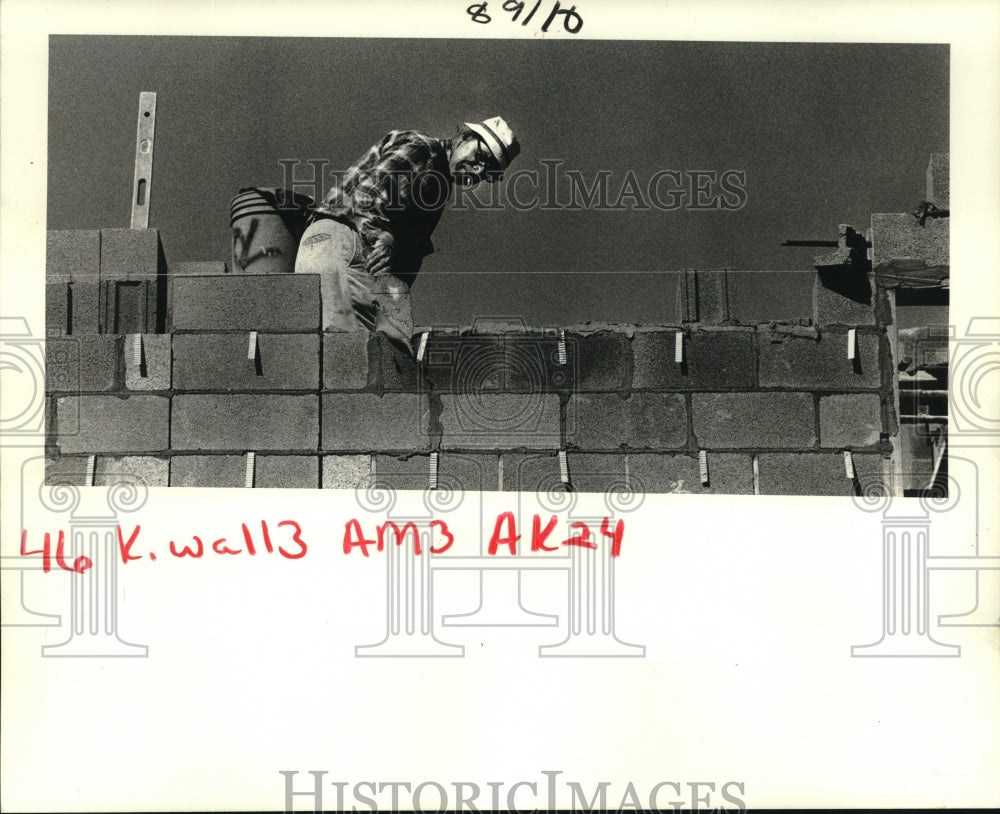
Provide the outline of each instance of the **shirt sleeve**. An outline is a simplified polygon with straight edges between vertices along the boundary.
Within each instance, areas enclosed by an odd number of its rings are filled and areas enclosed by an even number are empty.
[[[432,164],[431,148],[426,138],[410,131],[393,131],[378,145],[377,160],[357,173],[353,179],[352,201],[356,224],[366,244],[371,247],[378,243],[393,244],[394,226],[419,204],[414,194],[419,184],[425,183]]]

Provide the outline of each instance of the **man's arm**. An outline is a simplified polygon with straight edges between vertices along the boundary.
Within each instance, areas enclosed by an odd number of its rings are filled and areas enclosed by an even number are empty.
[[[430,171],[432,167],[432,142],[425,137],[412,131],[393,131],[385,137],[379,146],[375,163],[358,172],[353,179],[352,196],[355,214],[355,222],[369,251],[367,258],[368,272],[375,274],[391,271],[395,243],[393,232],[393,222],[406,217],[419,202],[414,201],[414,185],[419,176]]]

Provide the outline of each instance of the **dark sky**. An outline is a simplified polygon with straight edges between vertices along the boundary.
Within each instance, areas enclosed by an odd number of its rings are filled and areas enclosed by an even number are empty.
[[[533,326],[588,321],[673,322],[673,276],[664,272],[686,268],[810,271],[816,250],[781,248],[787,238],[834,238],[838,222],[867,228],[871,212],[910,211],[923,196],[928,154],[948,151],[948,49],[947,45],[720,43],[655,41],[110,37],[55,36],[50,39],[48,229],[128,227],[139,92],[158,93],[150,224],[160,229],[168,260],[229,260],[229,201],[241,186],[282,184],[281,160],[323,160],[342,171],[390,128],[414,128],[438,137],[451,136],[457,124],[502,114],[519,135],[523,151],[511,169],[537,170],[544,181],[544,160],[562,161],[559,172],[576,169],[588,183],[606,169],[611,199],[616,198],[631,170],[643,189],[659,170],[745,171],[746,205],[737,211],[636,211],[630,199],[626,211],[516,209],[498,189],[501,210],[447,211],[433,237],[438,252],[427,260],[413,290],[416,324],[467,323],[479,316],[520,317]],[[782,316],[808,316],[806,275],[749,276],[742,285]],[[557,199],[569,200],[569,186],[560,174]],[[531,198],[530,185],[522,181],[521,199]]]

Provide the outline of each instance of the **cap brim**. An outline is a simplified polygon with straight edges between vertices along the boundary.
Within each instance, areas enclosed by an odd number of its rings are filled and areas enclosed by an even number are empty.
[[[509,159],[507,151],[497,137],[492,131],[480,124],[476,123],[465,123],[465,126],[476,133],[485,143],[497,162],[500,170],[504,170],[509,164]]]

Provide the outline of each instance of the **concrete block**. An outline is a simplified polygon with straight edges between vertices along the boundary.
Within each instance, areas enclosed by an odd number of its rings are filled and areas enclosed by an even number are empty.
[[[522,452],[504,452],[501,456],[501,491],[521,492],[543,496],[556,492],[567,492],[567,488],[562,482],[557,451]],[[557,497],[556,501],[562,500]]]
[[[692,399],[693,427],[699,446],[708,449],[737,449],[813,447],[816,442],[814,401],[811,394],[807,393],[774,393],[707,394],[693,394]]]
[[[579,493],[595,493],[607,495],[609,500],[613,500],[612,494],[627,494],[628,485],[626,481],[626,457],[625,453],[611,454],[599,454],[575,452],[568,452],[567,457],[567,467],[569,474],[569,484],[572,491]]]
[[[759,333],[759,385],[764,388],[779,387],[826,390],[854,390],[879,388],[881,383],[880,352],[881,333],[858,331],[856,355],[853,361],[847,357],[847,331],[843,329],[831,330],[821,331],[819,339],[798,337],[776,331]]]
[[[319,456],[291,455],[263,455],[255,457],[255,469],[254,488],[318,488],[320,483]]]
[[[94,486],[108,486],[121,483],[129,483],[142,484],[148,487],[167,487],[169,482],[169,463],[167,457],[141,456],[97,456],[95,461]]]
[[[218,276],[230,273],[226,263],[222,261],[182,261],[180,262],[170,262],[168,270],[168,274],[173,277],[178,276]]]
[[[449,490],[456,493],[456,497],[448,498],[442,496],[440,503],[454,509],[466,504],[457,501],[457,492],[497,491],[499,487],[499,455],[487,454],[454,453],[445,451],[439,454],[438,467],[438,491]]]
[[[566,336],[567,364],[560,364],[558,335],[553,331],[546,333],[539,332],[505,336],[503,340],[502,387],[505,392],[516,393],[549,393],[571,389],[575,362],[570,356],[570,349],[577,344],[577,337]],[[613,350],[608,346],[607,351],[612,354],[607,361],[612,365],[619,361],[613,354]]]
[[[872,262],[875,269],[896,260],[911,259],[922,260],[927,266],[949,266],[949,218],[928,218],[922,227],[912,214],[906,213],[893,214],[877,213],[872,215]]]
[[[71,329],[69,322],[69,285],[65,282],[45,282],[45,336],[63,336],[69,333]]]
[[[121,338],[113,335],[82,335],[62,338],[48,338],[45,344],[46,366],[46,393],[89,393],[115,391],[118,385],[118,362],[120,354]]]
[[[562,481],[558,455],[552,451],[533,453],[503,453],[503,490],[535,495],[541,507],[553,512],[572,511],[573,498],[564,493],[579,493],[600,494],[605,496],[604,506],[613,507],[621,495],[621,505],[631,505],[632,496],[627,487],[626,453],[584,453],[570,450],[567,454],[568,484]]]
[[[453,511],[467,504],[466,492],[497,491],[499,478],[499,454],[461,453],[445,451],[438,454],[438,475],[437,486],[431,498],[435,504]],[[373,456],[374,485],[381,488],[422,491],[429,490],[430,454],[420,454],[415,456],[403,457],[381,455]]]
[[[89,281],[95,283],[99,280],[101,248],[101,234],[99,230],[51,230],[46,233],[46,282],[64,282]]]
[[[100,235],[100,277],[102,281],[131,281],[154,280],[159,274],[165,274],[166,270],[158,229],[128,229],[102,229]]]
[[[423,373],[427,386],[439,392],[474,393],[500,392],[504,389],[506,356],[503,338],[499,336],[483,335],[461,336],[432,333],[425,350]],[[387,379],[387,373],[383,369],[383,378]]]
[[[701,483],[698,456],[682,455],[658,455],[629,453],[628,459],[630,488],[640,493],[715,494],[753,494],[753,479],[752,458],[750,454],[708,453],[709,482],[706,486]]]
[[[426,491],[429,486],[429,455],[425,454],[406,457],[397,457],[386,455],[378,455],[372,456],[372,479],[373,487],[379,489],[389,489],[397,491]]]
[[[728,281],[728,271],[696,271],[698,306],[698,319],[701,324],[720,324],[730,320]]]
[[[496,491],[498,487],[499,455],[493,454],[443,452],[438,455],[438,473],[437,488],[429,492],[429,500],[441,507],[443,511],[454,511],[469,504],[472,499],[466,493]],[[373,485],[377,488],[393,489],[399,491],[427,491],[430,487],[430,454],[420,454],[404,457],[385,455],[373,455]]]
[[[371,335],[369,350],[372,367],[377,367],[378,371],[372,369],[372,375],[367,381],[374,381],[376,374],[383,390],[390,391],[415,392],[427,388],[422,384],[420,366],[413,356],[382,334],[376,333]],[[364,371],[366,365],[362,364],[359,368],[359,372]]]
[[[753,330],[737,331],[693,331],[685,335],[685,362],[679,365],[675,360],[675,331],[636,333],[632,341],[634,364],[632,389],[683,390],[724,390],[747,389],[753,387],[754,369]]]
[[[170,487],[241,488],[245,488],[246,459],[244,455],[175,455],[170,458]]]
[[[567,454],[567,465],[570,481],[568,485],[562,482],[557,452],[503,453],[503,490],[536,495],[541,506],[555,512],[571,510],[573,498],[560,494],[567,492],[601,494],[605,496],[605,506],[612,509],[616,506],[635,506],[636,496],[632,495],[638,485],[627,471],[627,460],[631,460],[632,453],[585,453],[570,450]]]
[[[56,401],[57,443],[61,452],[74,453],[156,452],[168,449],[170,432],[169,398],[151,395],[134,395],[123,398],[110,395],[59,396]]]
[[[867,297],[863,290],[853,296],[833,290],[824,285],[822,278],[817,274],[814,284],[813,315],[815,324],[819,326],[836,325],[858,326],[863,325],[874,325],[876,321],[874,302],[874,293],[875,287],[873,275],[866,275],[867,285]]]
[[[319,390],[319,336],[314,334],[258,334],[256,359],[249,359],[249,332],[234,334],[174,334],[173,339],[173,387],[177,390],[205,390],[216,392],[271,390]]]
[[[700,484],[698,459],[689,455],[643,454],[631,453],[628,457],[629,478],[631,487],[641,494],[675,493],[680,494],[700,493],[707,490]]]
[[[566,333],[567,364],[564,371],[567,381],[565,388],[577,392],[609,392],[626,390],[629,386],[632,363],[632,354],[628,337],[623,333],[615,331],[603,331],[590,334]]]
[[[70,330],[70,334],[95,334],[103,332],[104,328],[103,324],[100,292],[101,288],[100,283],[96,281],[74,281],[69,284],[68,293],[68,306]]]
[[[426,395],[411,393],[387,394],[381,396],[364,393],[324,393],[322,397],[322,449],[329,451],[417,451],[430,448],[430,437],[428,433],[429,405]]]
[[[629,489],[640,494],[685,493],[753,494],[752,457],[748,454],[713,453],[709,455],[710,485],[701,487],[697,457],[686,455],[640,453],[590,454],[570,451],[567,456],[572,488],[576,491],[603,492],[618,492],[625,480],[625,469],[627,465]],[[546,494],[565,491],[561,481],[557,454],[553,452],[503,453],[503,490]]]
[[[867,453],[853,453],[852,458],[856,476],[855,493],[864,494],[873,494],[871,493],[891,494],[892,472],[892,463],[891,456],[883,454]],[[907,478],[908,473],[905,469],[901,474],[901,486],[908,487]],[[930,479],[931,471],[928,471],[924,484]]]
[[[880,439],[881,429],[881,398],[879,394],[852,394],[850,395],[834,395],[821,397],[819,401],[820,431],[821,447],[861,447],[877,445]]]
[[[752,457],[748,455],[717,453],[708,453],[709,482],[707,487],[703,487],[707,492],[723,494],[754,494]]]
[[[686,494],[701,490],[698,480],[698,460],[687,454],[643,453],[629,452],[625,456],[630,488],[642,497],[648,494],[677,493]]]
[[[633,393],[630,398],[624,399],[615,394],[573,394],[567,405],[565,438],[567,445],[586,450],[629,448],[677,449],[686,446],[688,438],[687,410],[684,397],[676,394],[644,393]]]
[[[160,285],[154,280],[122,281],[102,281],[100,289],[102,331],[109,333],[160,333],[165,323],[165,307],[161,300]]]
[[[364,332],[323,333],[323,370],[322,385],[325,390],[361,390],[378,385],[378,361],[371,358],[369,347],[380,346],[379,339],[385,340],[383,336]]]
[[[322,488],[341,489],[368,489],[370,484],[372,463],[370,455],[323,455],[322,460]]]
[[[926,199],[940,208],[947,210],[950,206],[950,170],[948,153],[935,153],[930,155],[926,176]]]
[[[171,445],[174,450],[303,451],[317,449],[319,436],[319,408],[317,396],[312,395],[212,394],[208,395],[174,395],[171,418]]]
[[[686,445],[688,438],[686,401],[682,396],[667,394],[643,393],[633,393],[626,403],[627,446],[632,449],[653,448],[678,448]]]
[[[770,322],[794,322],[810,318],[812,311],[812,299],[813,285],[816,272],[812,270],[763,271],[759,270],[735,270],[730,272],[728,279],[728,288],[730,300],[730,317],[734,322],[745,325],[753,325]]]
[[[442,394],[441,401],[442,449],[475,449],[558,448],[560,441],[560,405],[558,395],[538,393],[486,393],[461,392]]]
[[[86,473],[89,455],[47,455],[45,461],[45,484],[51,486],[65,484],[83,487],[86,483]]]
[[[126,389],[133,391],[146,391],[169,390],[171,386],[171,334],[151,334],[130,334],[122,338],[122,354],[124,365]],[[141,354],[138,365],[135,358],[135,340],[138,335],[142,338]]]
[[[238,275],[177,277],[169,280],[172,326],[175,331],[220,330],[253,330],[291,333],[296,332],[319,331],[320,322],[319,275],[297,274],[274,274],[270,275]]]
[[[716,271],[686,270],[678,280],[677,302],[678,306],[677,315],[680,323],[699,322],[706,324],[720,324],[730,319],[728,283],[728,272],[721,270]]]
[[[841,496],[854,494],[854,482],[846,477],[843,457],[836,453],[763,453],[758,456],[760,495],[790,495]]]

